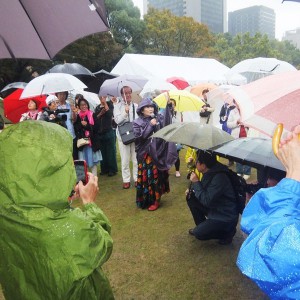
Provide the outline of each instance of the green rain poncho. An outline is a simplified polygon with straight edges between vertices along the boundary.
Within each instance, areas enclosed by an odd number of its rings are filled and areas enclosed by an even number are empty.
[[[40,121],[26,121],[7,127],[0,135],[0,281],[6,299],[23,299],[34,300],[46,299],[63,300],[72,299],[76,300],[107,299],[113,299],[112,291],[108,281],[100,266],[108,260],[112,251],[112,240],[110,236],[110,225],[102,210],[93,203],[85,205],[83,209],[70,209],[67,199],[75,183],[75,173],[72,158],[72,139],[67,130],[58,125]]]

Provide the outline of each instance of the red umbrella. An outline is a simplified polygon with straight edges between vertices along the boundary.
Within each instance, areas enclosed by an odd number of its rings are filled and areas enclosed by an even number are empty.
[[[189,84],[184,78],[180,77],[173,77],[166,79],[166,81],[174,85],[177,89],[182,90],[183,90],[189,86],[190,86]]]
[[[3,99],[4,107],[4,111],[5,117],[14,123],[18,123],[20,119],[22,114],[28,111],[28,104],[30,100],[34,100],[38,105],[38,109],[41,110],[41,108],[47,106],[46,101],[45,103],[46,97],[47,96],[40,96],[32,97],[20,100],[20,97],[23,91],[23,89],[18,89],[11,94]]]

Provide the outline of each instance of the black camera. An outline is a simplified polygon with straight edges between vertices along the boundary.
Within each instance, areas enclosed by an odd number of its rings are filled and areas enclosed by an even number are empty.
[[[65,123],[67,120],[67,115],[63,113],[66,113],[70,111],[69,109],[58,109],[54,111],[50,110],[48,107],[44,107],[43,109],[45,118],[44,119],[45,121],[55,123],[60,125],[64,127],[64,128],[68,128],[67,127]],[[49,118],[51,114],[55,116],[55,118],[51,119]]]
[[[187,178],[189,181],[192,172],[194,172],[196,168],[196,166],[194,162],[191,162],[187,163],[188,171]]]

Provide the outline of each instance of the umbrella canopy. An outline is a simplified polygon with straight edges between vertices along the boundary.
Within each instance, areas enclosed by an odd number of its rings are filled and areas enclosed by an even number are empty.
[[[283,123],[285,131],[290,131],[295,125],[299,124],[299,119],[300,103],[299,99],[300,95],[300,71],[292,71],[266,77],[242,86],[233,88],[228,91],[229,96],[235,99],[239,106],[241,115],[241,119],[245,124],[270,136],[272,136],[275,128],[278,123]],[[227,98],[227,102],[230,102],[232,98]]]
[[[212,83],[203,83],[196,85],[192,87],[191,86],[190,92],[200,97],[202,97],[202,94],[203,90],[208,89],[210,91],[218,87],[216,86],[218,85],[216,85]]]
[[[171,142],[180,143],[191,147],[205,150],[224,143],[233,140],[233,137],[224,131],[216,127],[206,124],[202,125],[198,122],[184,122],[180,123],[174,123],[166,126],[155,133],[151,136],[154,137],[161,138],[167,141]]]
[[[190,86],[189,84],[184,78],[180,77],[169,77],[171,78],[167,78],[166,81],[172,84],[178,89],[180,90],[184,90],[186,88]]]
[[[211,150],[220,156],[257,168],[262,166],[269,167],[285,171],[285,169],[281,162],[277,159],[273,152],[272,147],[272,139],[256,138],[246,137],[248,138],[241,138],[230,141],[222,145],[212,148]]]
[[[38,3],[34,0],[21,1],[17,0],[11,0],[1,6],[0,15],[0,26],[1,30],[0,41],[0,58],[22,58],[45,59],[51,59],[62,49],[69,44],[88,35],[108,30],[108,24],[104,2],[104,0],[83,0],[79,1],[71,0],[50,0],[39,0]],[[78,20],[89,20],[84,22]]]
[[[97,105],[98,106],[100,104],[100,100],[98,94],[90,92],[84,91],[71,91],[71,98],[74,99],[75,99],[76,94],[82,94],[85,99],[89,102],[91,112],[92,111],[94,111]]]
[[[230,73],[238,73],[242,75],[247,78],[248,83],[267,76],[295,70],[297,69],[294,66],[285,61],[279,60],[275,58],[256,57],[258,58],[248,59],[244,60],[238,63],[231,68]]]
[[[175,85],[164,80],[159,78],[152,78],[154,79],[150,79],[145,85],[143,89],[140,93],[140,96],[143,97],[150,95],[157,91],[161,91],[158,93],[160,93],[163,91],[175,90],[177,89]]]
[[[125,86],[129,86],[132,90],[133,92],[137,91],[141,91],[148,80],[145,77],[141,76],[129,75],[125,74],[114,78],[105,80],[100,88],[99,95],[102,96],[106,96],[108,95],[117,97],[121,96],[120,92],[121,88]]]
[[[20,89],[24,89],[27,84],[26,82],[15,82],[11,83],[7,85],[0,91],[0,95],[2,98],[6,97],[10,94],[17,89],[22,88]]]
[[[21,96],[21,99],[30,97],[35,96],[50,94],[66,91],[77,90],[82,90],[87,87],[85,84],[75,77],[69,74],[61,73],[49,73],[37,77],[30,81],[26,86]]]
[[[14,123],[18,123],[20,119],[22,114],[28,111],[28,101],[33,100],[38,104],[38,108],[40,111],[42,107],[46,107],[47,105],[45,101],[46,100],[46,96],[40,96],[32,97],[20,100],[21,95],[23,91],[23,89],[17,89],[12,93],[5,98],[3,99],[4,107],[4,116],[8,119]]]
[[[87,75],[95,77],[94,76],[94,74],[89,70],[85,67],[80,64],[76,63],[63,63],[65,64],[60,64],[56,65],[47,71],[47,73],[65,73],[73,75]]]
[[[165,92],[154,98],[153,101],[155,101],[160,108],[165,108],[168,98],[173,99],[176,101],[176,105],[175,110],[179,112],[195,111],[199,112],[204,103],[199,97],[187,91],[183,90],[170,90],[169,92]]]

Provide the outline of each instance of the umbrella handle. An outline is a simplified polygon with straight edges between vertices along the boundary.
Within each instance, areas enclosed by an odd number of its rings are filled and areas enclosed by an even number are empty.
[[[278,159],[278,155],[279,145],[280,141],[283,130],[283,125],[282,123],[278,123],[272,138],[272,148],[275,155]]]

